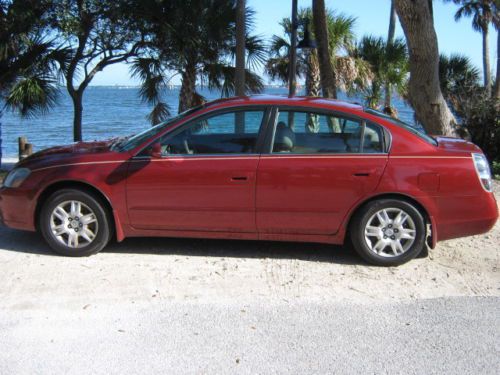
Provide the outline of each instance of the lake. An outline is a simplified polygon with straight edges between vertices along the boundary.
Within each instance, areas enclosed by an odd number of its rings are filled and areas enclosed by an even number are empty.
[[[138,95],[139,89],[135,87],[105,86],[94,86],[88,88],[84,95],[83,131],[84,141],[102,140],[118,136],[124,136],[139,132],[150,126],[146,118],[151,109],[149,105],[142,103]],[[52,146],[71,143],[73,139],[72,125],[73,117],[73,108],[68,94],[63,90],[60,95],[59,104],[47,113],[31,119],[22,119],[14,113],[5,111],[1,119],[2,127],[2,149],[4,158],[10,158],[17,157],[18,151],[17,137],[26,136],[36,151]],[[394,103],[402,120],[413,122],[413,110],[403,101],[395,97]],[[165,91],[165,100],[170,107],[172,114],[177,114],[179,88],[175,88]],[[201,88],[199,92],[209,100],[220,98],[220,93]],[[277,94],[286,95],[288,92],[286,88],[266,88],[264,94]],[[349,98],[344,95],[340,94],[340,99],[357,102],[362,100],[353,97]]]

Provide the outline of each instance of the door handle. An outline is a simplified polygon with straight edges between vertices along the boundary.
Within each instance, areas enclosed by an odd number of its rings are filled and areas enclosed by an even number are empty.
[[[248,177],[246,176],[235,176],[230,178],[232,179],[230,180],[235,181],[247,181],[248,179]]]
[[[353,176],[360,177],[366,177],[370,176],[370,172],[356,172],[358,173],[354,173]]]

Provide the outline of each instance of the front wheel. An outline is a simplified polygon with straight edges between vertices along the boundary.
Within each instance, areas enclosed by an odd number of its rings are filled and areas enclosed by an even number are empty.
[[[88,193],[73,189],[65,189],[53,193],[44,204],[41,210],[39,224],[42,235],[53,250],[60,254],[68,256],[87,256],[98,252],[106,246],[111,236],[110,219],[100,199]]]
[[[418,209],[408,202],[395,199],[382,199],[369,203],[358,212],[354,218],[350,228],[352,241],[355,249],[361,257],[370,263],[381,266],[393,266],[402,264],[414,258],[421,252],[425,245],[426,229],[424,218]]]

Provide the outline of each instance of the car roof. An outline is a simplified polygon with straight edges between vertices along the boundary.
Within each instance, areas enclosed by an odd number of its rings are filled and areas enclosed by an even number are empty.
[[[351,111],[363,111],[363,106],[359,104],[333,99],[317,97],[297,96],[291,97],[284,95],[254,95],[252,96],[224,98],[208,102],[203,106],[206,107],[218,106],[257,105],[271,105],[296,106],[327,107],[330,109],[335,109]]]

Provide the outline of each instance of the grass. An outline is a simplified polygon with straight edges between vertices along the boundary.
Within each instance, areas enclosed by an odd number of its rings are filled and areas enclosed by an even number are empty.
[[[0,170],[0,183],[2,183],[4,178],[7,173],[8,172],[4,170]]]

